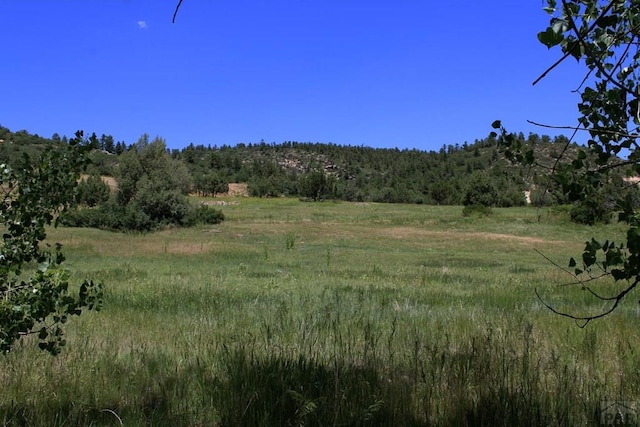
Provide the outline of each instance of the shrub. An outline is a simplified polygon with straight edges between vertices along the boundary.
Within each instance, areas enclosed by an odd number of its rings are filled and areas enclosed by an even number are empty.
[[[472,205],[467,205],[464,207],[462,212],[464,217],[477,216],[488,216],[492,214],[492,210],[491,207],[486,206],[479,204]]]
[[[104,182],[103,182],[100,176],[96,174],[92,174],[86,179],[81,180],[78,184],[76,190],[76,202],[79,204],[84,204],[92,207],[107,201],[110,195],[110,187]]]
[[[494,184],[490,180],[486,173],[476,171],[471,175],[469,183],[464,194],[463,203],[465,206],[474,205],[481,205],[487,207],[495,206],[498,199],[498,192]]]
[[[596,200],[584,200],[575,203],[571,209],[570,214],[571,220],[576,223],[588,225],[593,225],[597,223],[609,223],[611,220],[611,211],[602,201]]]
[[[302,177],[299,182],[299,192],[301,197],[317,201],[334,197],[336,193],[336,181],[335,177],[325,174],[324,171],[315,171]]]
[[[223,213],[221,210],[215,209],[205,205],[201,205],[194,208],[190,211],[188,216],[187,216],[185,225],[206,224],[212,225],[221,223],[225,218]]]
[[[530,191],[530,196],[531,204],[538,207],[547,206],[552,206],[557,204],[557,199],[552,195],[550,191],[544,188],[536,188]]]
[[[174,224],[183,225],[183,222],[190,209],[190,204],[186,197],[175,189],[164,189],[147,180],[141,180],[136,199],[127,204],[144,213],[155,223],[159,225]]]
[[[526,204],[526,198],[524,192],[520,190],[520,189],[513,185],[510,185],[505,187],[497,189],[497,192],[495,202],[492,206],[502,207],[525,206]]]
[[[149,231],[161,225],[154,221],[135,204],[131,204],[123,206],[113,201],[110,201],[95,208],[80,208],[67,212],[61,219],[61,223],[66,226],[73,227],[86,227],[103,229],[115,231]]]

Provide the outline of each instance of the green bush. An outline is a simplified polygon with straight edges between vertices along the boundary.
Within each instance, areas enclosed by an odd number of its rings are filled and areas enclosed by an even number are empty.
[[[60,217],[60,224],[70,227],[85,227],[100,228],[99,226],[101,222],[101,216],[98,208],[93,209],[91,208],[77,208],[77,209],[68,211]]]
[[[149,231],[158,227],[162,224],[155,222],[135,204],[131,204],[123,206],[111,201],[94,208],[80,208],[67,212],[61,219],[61,223],[66,226],[73,227],[86,227],[103,229],[115,231]]]
[[[210,225],[217,224],[221,223],[225,219],[223,212],[205,205],[201,205],[191,209],[187,217],[185,225],[206,224]]]
[[[77,184],[76,191],[76,202],[79,204],[83,204],[92,207],[107,201],[110,195],[110,187],[104,182],[103,182],[100,176],[96,174],[92,174],[87,179],[83,179]]]
[[[128,204],[138,210],[145,213],[153,222],[159,225],[173,224],[182,225],[191,207],[187,198],[176,189],[164,189],[151,183],[150,181],[144,180],[140,185],[135,199]]]
[[[67,212],[61,219],[62,225],[73,227],[87,227],[118,231],[131,231],[144,232],[154,230],[170,224],[175,224],[185,226],[191,226],[197,224],[219,224],[225,219],[222,211],[203,205],[196,207],[192,206],[187,200],[182,213],[182,206],[180,205],[181,216],[173,218],[177,221],[170,221],[166,218],[152,217],[142,209],[141,205],[135,202],[123,206],[114,201],[110,201],[94,208],[80,208]]]
[[[596,200],[584,200],[576,203],[572,207],[570,213],[571,220],[576,223],[588,225],[593,225],[597,223],[609,223],[611,220],[611,211],[602,201]]]
[[[481,205],[487,207],[495,206],[497,204],[498,196],[498,191],[493,183],[485,172],[476,171],[471,176],[464,195],[463,202],[464,206]]]
[[[302,177],[299,182],[299,193],[301,197],[317,201],[325,199],[329,199],[335,197],[336,191],[336,181],[335,177],[328,175],[323,171],[314,171]]]
[[[462,213],[464,217],[477,216],[488,216],[492,214],[492,210],[491,207],[486,206],[479,204],[469,205],[464,206]]]
[[[544,188],[536,188],[530,191],[530,196],[531,204],[538,207],[547,206],[552,206],[557,204],[557,199],[552,195],[550,191]]]
[[[510,186],[510,187],[498,189],[495,203],[493,206],[501,207],[526,206],[526,198],[524,192],[514,186]]]

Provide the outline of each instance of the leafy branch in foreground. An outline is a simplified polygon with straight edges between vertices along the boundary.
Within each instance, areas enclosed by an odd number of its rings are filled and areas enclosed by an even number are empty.
[[[575,92],[580,94],[578,126],[561,126],[574,130],[574,137],[578,131],[585,130],[589,136],[586,147],[578,152],[578,157],[569,162],[556,162],[551,171],[551,178],[559,185],[570,201],[589,204],[598,199],[601,190],[615,179],[611,171],[620,170],[631,176],[640,174],[640,153],[638,143],[640,116],[638,83],[640,76],[640,2],[636,0],[548,0],[544,10],[552,16],[549,27],[538,35],[538,40],[549,48],[559,47],[564,55],[535,80],[534,85],[561,62],[571,57],[585,65],[585,71]],[[571,270],[563,269],[575,278],[574,283],[580,285],[596,299],[608,303],[607,307],[594,314],[577,315],[558,310],[548,303],[542,302],[555,313],[577,320],[582,328],[591,321],[612,313],[640,282],[640,218],[637,199],[632,192],[619,192],[608,202],[619,211],[619,220],[627,225],[626,242],[616,245],[607,241],[602,242],[594,239],[586,243],[580,269],[573,258],[568,262]],[[535,163],[534,152],[523,146],[513,134],[508,133],[498,120],[491,125],[500,132],[500,142],[507,156],[514,161],[530,165]],[[613,291],[611,295],[602,295],[594,291],[588,284],[603,277],[624,283],[622,290]]]
[[[86,144],[81,131],[69,143],[49,147],[35,160],[25,154],[19,167],[13,168],[0,164],[0,222],[4,231],[0,245],[0,353],[8,353],[17,340],[26,335],[38,334],[40,348],[52,354],[58,354],[65,343],[62,328],[69,316],[80,315],[83,309],[100,309],[103,286],[87,280],[80,285],[76,296],[71,296],[69,290],[69,272],[61,268],[64,260],[60,244],[41,246],[46,237],[45,226],[57,225],[61,214],[73,201],[80,169],[87,163],[87,154],[94,136]]]

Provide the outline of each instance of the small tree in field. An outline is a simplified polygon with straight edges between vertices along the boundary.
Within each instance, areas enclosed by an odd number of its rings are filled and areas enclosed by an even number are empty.
[[[640,148],[638,144],[640,120],[639,96],[640,90],[640,0],[547,0],[545,10],[551,15],[550,26],[538,35],[538,40],[549,48],[560,48],[562,56],[537,79],[534,84],[543,78],[561,62],[571,57],[584,65],[584,74],[575,77],[578,95],[578,126],[544,126],[572,130],[574,137],[579,131],[588,134],[587,146],[579,150],[574,161],[564,163],[556,162],[551,176],[569,200],[585,204],[602,196],[603,190],[613,179],[613,172],[621,170],[630,175],[640,175]],[[555,313],[577,320],[583,326],[614,311],[625,297],[635,289],[640,281],[640,215],[635,198],[618,191],[607,203],[612,204],[619,213],[619,220],[626,225],[626,239],[620,242],[593,239],[587,243],[580,260],[570,259],[568,271],[580,285],[595,298],[607,304],[606,308],[596,313],[578,314],[561,312],[546,304]],[[499,120],[492,125],[501,132],[501,143],[509,157],[524,164],[536,164],[533,149],[524,146],[515,135],[507,133]],[[594,279],[610,277],[623,286],[605,294],[594,290]],[[595,214],[585,212],[589,220]],[[569,148],[572,137],[567,143],[565,151]]]
[[[105,202],[109,199],[110,193],[110,188],[101,178],[98,174],[94,173],[85,179],[81,179],[76,190],[76,202],[82,204],[93,207]]]
[[[41,246],[46,237],[45,227],[58,222],[59,216],[72,202],[80,168],[85,162],[89,145],[82,140],[82,133],[78,132],[68,143],[47,148],[39,158],[33,159],[25,155],[19,168],[13,169],[5,165],[0,165],[0,220],[4,234],[0,246],[0,353],[9,352],[17,340],[28,334],[38,334],[40,348],[56,355],[65,343],[62,328],[69,316],[80,315],[83,309],[99,309],[102,294],[101,285],[86,281],[80,285],[76,295],[72,296],[69,287],[69,273],[61,267],[64,260],[59,244]]]
[[[468,185],[466,186],[463,201],[463,205],[467,206],[476,205],[487,207],[495,206],[498,198],[498,191],[486,172],[476,171],[470,176]]]
[[[302,177],[299,184],[299,191],[301,196],[315,201],[319,201],[326,198],[332,198],[335,194],[335,188],[336,184],[334,176],[329,176],[322,170],[317,171],[314,171]]]

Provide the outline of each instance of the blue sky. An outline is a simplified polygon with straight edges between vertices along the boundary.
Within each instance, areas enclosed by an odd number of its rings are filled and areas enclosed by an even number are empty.
[[[534,88],[531,82],[560,56],[557,50],[549,51],[536,40],[536,33],[546,28],[549,19],[540,0],[449,1],[399,0],[184,0],[174,25],[171,20],[177,0],[0,0],[0,45],[4,60],[0,72],[0,124],[15,131],[22,129],[45,136],[56,133],[71,135],[78,129],[111,135],[132,144],[144,133],[165,138],[169,147],[181,148],[191,143],[216,145],[268,141],[331,142],[337,144],[436,150],[444,144],[469,143],[489,135],[491,122],[499,118],[510,130],[554,135],[558,133],[528,125],[526,119],[556,125],[576,124],[576,95],[570,92],[580,82],[580,71],[574,60],[565,62]]]

